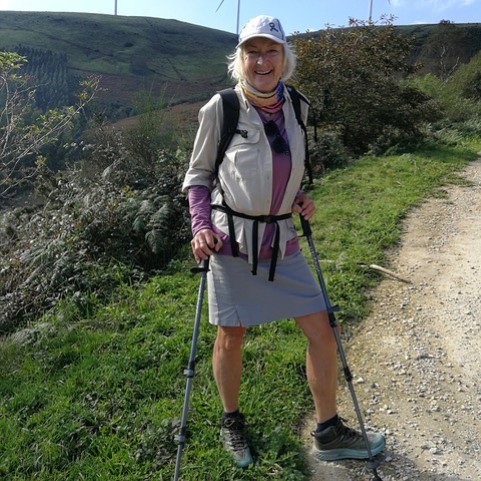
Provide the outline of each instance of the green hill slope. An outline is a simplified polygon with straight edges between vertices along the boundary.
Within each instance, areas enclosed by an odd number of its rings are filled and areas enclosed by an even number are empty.
[[[130,17],[92,14],[36,12],[2,12],[0,19],[0,49],[12,50],[21,45],[63,54],[67,57],[69,74],[81,77],[92,73],[102,75],[103,86],[109,90],[103,96],[107,102],[129,103],[134,93],[144,90],[158,92],[165,90],[168,96],[180,101],[206,95],[227,82],[225,54],[236,46],[236,36],[229,33],[172,20],[144,17]]]
[[[174,20],[146,17],[133,17],[77,13],[29,12],[2,12],[0,16],[0,49],[18,51],[20,45],[36,58],[29,58],[29,62],[40,64],[35,72],[46,68],[40,58],[48,52],[53,61],[60,55],[69,77],[67,82],[70,96],[78,83],[78,79],[89,74],[102,75],[102,87],[106,89],[101,95],[100,100],[110,107],[110,113],[117,111],[116,119],[130,115],[132,104],[136,94],[148,92],[155,96],[162,95],[175,103],[196,101],[206,99],[215,91],[229,84],[226,72],[226,55],[234,49],[236,42],[236,35]],[[419,61],[425,66],[423,72],[438,73],[441,58],[443,64],[457,65],[466,62],[481,49],[481,24],[448,24],[442,25],[420,25],[395,27],[404,34],[416,36],[412,60]],[[45,72],[37,77],[45,84]]]

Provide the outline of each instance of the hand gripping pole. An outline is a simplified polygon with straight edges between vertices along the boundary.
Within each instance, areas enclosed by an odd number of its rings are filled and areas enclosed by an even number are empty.
[[[186,378],[186,385],[184,397],[184,401],[181,420],[181,424],[179,430],[179,434],[174,437],[178,445],[175,469],[173,481],[177,481],[179,477],[183,447],[186,441],[187,433],[187,418],[189,407],[189,402],[193,379],[195,372],[195,361],[197,342],[199,333],[202,310],[203,299],[206,285],[207,273],[209,270],[209,259],[200,261],[199,265],[191,269],[192,274],[200,273],[201,276],[196,307],[196,312],[189,359],[187,367],[183,373]]]
[[[307,240],[322,293],[326,306],[330,325],[334,334],[345,378],[347,382],[354,406],[363,439],[369,456],[368,463],[368,468],[373,471],[373,476],[372,481],[382,481],[377,472],[380,462],[374,459],[368,438],[363,419],[358,400],[352,382],[353,377],[349,368],[343,347],[335,315],[339,308],[331,304],[317,254],[312,237],[312,232],[310,224],[301,214],[300,217],[303,234]]]

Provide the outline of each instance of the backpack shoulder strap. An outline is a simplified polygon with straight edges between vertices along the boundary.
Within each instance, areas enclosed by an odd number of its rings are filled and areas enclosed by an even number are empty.
[[[307,129],[305,124],[302,118],[301,105],[301,101],[302,101],[309,105],[309,102],[306,97],[297,91],[294,87],[290,85],[285,85],[288,91],[291,98],[296,118],[297,121],[304,133],[305,153],[305,166],[308,176],[309,184],[313,184],[313,178],[312,169],[310,164],[308,144],[308,140]]]
[[[235,133],[243,133],[238,131],[237,127],[238,123],[240,107],[238,98],[234,88],[228,88],[218,92],[222,99],[223,115],[223,122],[221,128],[221,134],[217,152],[215,165],[214,178],[217,178],[218,172],[226,151]],[[313,181],[312,169],[310,165],[309,156],[307,129],[302,119],[301,102],[302,101],[309,105],[308,100],[291,85],[286,85],[292,101],[296,119],[304,133],[305,151],[305,165],[309,181],[311,185]]]
[[[301,101],[309,105],[310,104],[306,97],[291,85],[285,85],[290,95],[293,105],[297,121],[300,125],[305,127],[304,123],[302,119],[301,105]]]
[[[228,88],[218,92],[222,98],[223,116],[223,122],[221,128],[221,134],[216,157],[214,177],[217,178],[219,167],[223,160],[226,151],[237,129],[240,107],[238,98],[234,88]]]

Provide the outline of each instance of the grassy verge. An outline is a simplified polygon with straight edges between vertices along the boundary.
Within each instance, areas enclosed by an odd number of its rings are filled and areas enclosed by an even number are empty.
[[[98,306],[89,318],[77,319],[74,303],[65,303],[58,311],[25,330],[3,340],[0,345],[0,478],[12,480],[106,480],[111,481],[172,480],[176,448],[173,437],[181,412],[185,383],[182,373],[188,358],[199,279],[188,274],[188,265],[181,265],[174,273],[154,279],[140,289],[124,286],[109,305]],[[181,480],[302,480],[308,478],[300,451],[299,428],[302,418],[312,407],[304,375],[304,341],[290,319],[249,331],[245,346],[245,375],[240,401],[248,418],[256,464],[244,471],[234,468],[218,442],[218,421],[221,408],[211,374],[210,359],[214,333],[204,319],[198,343],[198,356],[188,424],[190,437],[184,451]],[[331,173],[314,186],[312,193],[318,206],[313,232],[333,302],[341,304],[343,320],[359,320],[366,314],[365,293],[378,279],[358,267],[357,262],[383,263],[386,251],[397,243],[400,232],[400,221],[410,207],[433,195],[442,195],[441,185],[458,181],[456,171],[475,158],[481,144],[470,143],[460,147],[435,147],[410,155],[364,159],[344,170]]]
[[[334,171],[322,179],[312,193],[318,209],[312,223],[313,237],[318,248],[320,260],[324,260],[323,269],[325,276],[329,279],[330,295],[341,307],[340,320],[359,321],[366,315],[364,291],[376,283],[379,276],[374,273],[368,273],[357,264],[370,263],[385,264],[386,255],[399,241],[401,222],[410,208],[420,204],[427,197],[444,195],[443,185],[461,182],[456,174],[463,165],[477,158],[480,145],[473,141],[456,148],[436,145],[430,145],[415,153],[380,158],[366,157],[347,169]]]

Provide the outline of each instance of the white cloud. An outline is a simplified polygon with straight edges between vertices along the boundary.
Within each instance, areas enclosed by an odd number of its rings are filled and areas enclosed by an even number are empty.
[[[476,0],[420,0],[419,5],[428,7],[433,8],[438,11],[442,11],[446,10],[450,8],[462,7],[474,4]]]
[[[474,4],[478,0],[388,0],[390,5],[395,8],[412,7],[416,8],[418,10],[427,8],[431,10],[438,11],[443,11],[451,8],[464,7]]]

